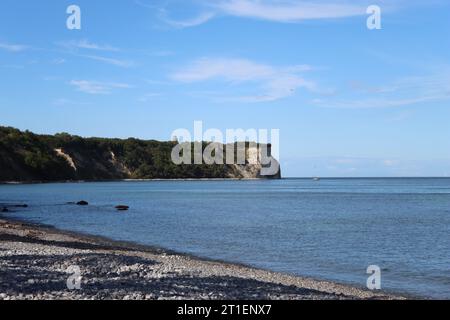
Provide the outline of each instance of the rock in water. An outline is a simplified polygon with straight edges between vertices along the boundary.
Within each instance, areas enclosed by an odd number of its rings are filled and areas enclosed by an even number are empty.
[[[115,207],[117,210],[121,211],[125,211],[129,210],[129,206],[121,205],[119,205]]]
[[[1,212],[5,213],[10,211],[7,209],[9,208],[3,207],[5,208],[2,208]]]
[[[80,201],[76,203],[77,205],[82,206],[86,206],[90,204],[86,201]]]

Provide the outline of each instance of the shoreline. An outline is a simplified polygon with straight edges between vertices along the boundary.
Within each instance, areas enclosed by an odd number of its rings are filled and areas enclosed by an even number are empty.
[[[240,264],[201,258],[156,247],[114,240],[102,237],[60,230],[53,227],[29,223],[5,217],[0,215],[0,271],[2,280],[0,284],[0,299],[48,300],[94,299],[119,300],[127,299],[146,300],[166,299],[260,300],[313,300],[374,299],[390,300],[407,299],[408,295],[400,295],[383,292],[375,292],[353,286],[323,280],[319,280],[259,269]],[[69,276],[67,269],[74,265],[79,266],[82,274],[81,290],[68,290],[66,283]]]
[[[29,181],[0,181],[0,185],[29,185],[52,184],[56,184],[75,183],[73,184],[82,183],[103,183],[126,182],[160,182],[183,181],[189,181],[193,182],[200,181],[204,182],[207,181],[268,181],[275,180],[273,181],[282,180],[312,180],[314,177],[283,177],[278,179],[268,178],[184,178],[176,179],[178,178],[170,179],[115,179],[83,180],[63,180],[47,181],[43,180]],[[332,179],[330,180],[349,179],[357,180],[372,179],[443,179],[448,180],[450,177],[444,176],[433,177],[421,176],[416,177],[412,176],[410,177],[320,177],[320,180],[325,180]]]
[[[71,180],[49,181],[0,181],[0,185],[29,185],[52,184],[59,184],[72,183],[76,184],[80,183],[103,183],[126,182],[155,182],[162,181],[160,182],[169,181],[193,181],[191,182],[200,181],[258,181],[275,180],[279,180],[284,179],[256,178],[194,178],[187,178],[185,179],[182,178],[178,179],[120,179],[98,180]]]

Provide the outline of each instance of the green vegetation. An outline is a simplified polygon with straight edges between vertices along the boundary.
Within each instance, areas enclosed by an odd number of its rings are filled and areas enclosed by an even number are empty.
[[[0,127],[0,181],[51,181],[74,180],[102,180],[131,178],[136,179],[168,179],[207,178],[226,178],[233,175],[233,168],[226,165],[175,165],[171,160],[171,152],[176,142],[145,141],[131,138],[125,140],[96,138],[84,138],[63,133],[52,136],[34,134],[28,131],[23,132],[14,128]],[[55,149],[60,149],[63,153],[71,158],[76,168],[72,167],[69,161],[57,153]]]

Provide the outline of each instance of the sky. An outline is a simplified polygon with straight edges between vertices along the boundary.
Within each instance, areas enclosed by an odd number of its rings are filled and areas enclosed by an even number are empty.
[[[392,0],[388,1],[298,0],[81,0],[2,0],[0,7],[0,125],[49,134],[67,132],[85,137],[90,136],[170,140],[173,131],[183,127],[193,132],[194,121],[202,121],[204,129],[280,129],[280,160],[284,177],[450,176],[450,1],[441,0]],[[81,11],[81,29],[67,29],[67,7],[77,5]],[[381,10],[381,29],[369,29],[367,7],[377,5]]]

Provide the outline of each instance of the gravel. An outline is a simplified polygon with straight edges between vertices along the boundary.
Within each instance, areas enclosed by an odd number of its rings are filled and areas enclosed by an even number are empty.
[[[350,299],[403,299],[398,297],[330,282],[299,277],[220,262],[204,260],[184,255],[171,253],[160,249],[109,240],[103,238],[79,235],[50,228],[9,221],[0,219],[0,300],[71,300],[75,299],[92,300],[146,300],[189,299],[204,300],[253,300],[280,299],[285,300]],[[78,279],[75,272],[78,267],[80,272],[79,290],[75,285]]]

